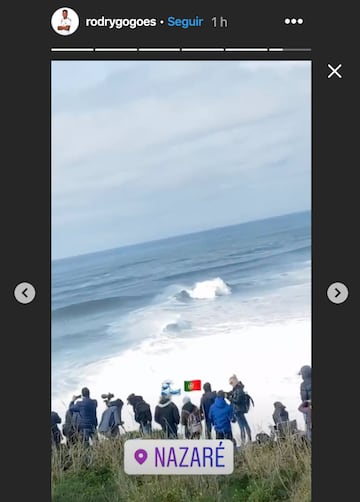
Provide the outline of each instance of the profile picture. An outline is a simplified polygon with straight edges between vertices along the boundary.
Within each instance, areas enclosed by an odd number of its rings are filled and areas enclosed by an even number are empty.
[[[52,16],[51,20],[51,24],[54,31],[60,35],[64,36],[68,36],[74,33],[77,29],[79,25],[79,17],[77,13],[72,9],[67,7],[63,7],[56,10]]]

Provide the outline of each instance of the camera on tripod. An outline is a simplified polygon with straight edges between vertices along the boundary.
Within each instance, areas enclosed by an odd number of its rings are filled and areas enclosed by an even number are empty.
[[[114,394],[110,393],[103,393],[105,394],[101,394],[101,396],[105,403],[107,405],[112,398],[114,398]]]

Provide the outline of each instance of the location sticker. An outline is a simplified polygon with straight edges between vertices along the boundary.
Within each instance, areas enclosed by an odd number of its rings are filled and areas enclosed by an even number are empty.
[[[154,440],[150,439],[131,439],[124,442],[124,470],[126,474],[131,475],[227,475],[232,473],[234,469],[234,443],[230,440],[196,440],[190,441],[186,439],[158,439]]]
[[[142,449],[139,449],[135,451],[134,456],[136,461],[141,465],[146,461],[147,457],[148,456],[146,451]]]

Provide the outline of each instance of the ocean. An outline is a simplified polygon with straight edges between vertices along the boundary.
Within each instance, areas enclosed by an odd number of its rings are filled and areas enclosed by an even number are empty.
[[[311,213],[308,211],[264,220],[246,223],[54,261],[52,266],[52,408],[63,418],[71,396],[80,392],[81,387],[88,386],[92,396],[98,400],[98,418],[105,408],[100,394],[110,392],[124,401],[123,418],[127,429],[137,429],[130,406],[126,405],[126,397],[132,392],[142,395],[154,410],[164,380],[171,379],[174,388],[182,388],[182,396],[174,396],[174,402],[181,408],[184,381],[198,379],[210,382],[214,390],[230,390],[228,380],[234,372],[243,383],[256,404],[248,414],[248,420],[254,432],[269,431],[274,401],[283,401],[290,415],[304,429],[303,416],[296,410],[300,403],[300,366],[311,363]],[[199,403],[202,392],[194,391],[189,394],[195,404]],[[234,434],[238,437],[238,427],[235,423]]]

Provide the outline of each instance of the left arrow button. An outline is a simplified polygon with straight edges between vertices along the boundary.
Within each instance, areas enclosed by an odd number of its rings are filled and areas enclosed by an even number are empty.
[[[31,303],[34,300],[36,293],[34,286],[31,284],[26,282],[22,282],[15,287],[14,292],[14,296],[16,300],[20,303],[25,304]]]

